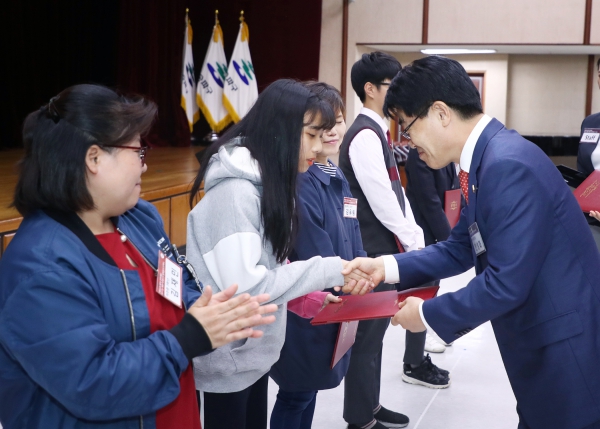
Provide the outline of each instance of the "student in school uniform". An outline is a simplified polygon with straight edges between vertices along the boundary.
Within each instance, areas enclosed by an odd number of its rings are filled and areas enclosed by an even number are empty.
[[[350,185],[351,192],[358,201],[358,217],[365,251],[371,257],[392,252],[413,252],[425,247],[423,231],[416,223],[409,203],[400,184],[398,171],[393,154],[391,138],[388,127],[383,119],[384,115],[383,107],[387,90],[393,78],[401,69],[400,63],[393,57],[382,52],[373,52],[362,56],[352,67],[351,78],[353,89],[364,105],[345,136],[340,149],[339,165]],[[409,417],[383,407],[380,402],[380,386],[382,341],[391,319],[360,321],[345,382],[344,418],[349,424],[349,429],[383,429],[387,427],[404,427],[408,425]],[[407,331],[406,338],[402,381],[431,388],[447,388],[450,384],[449,373],[433,364],[429,356],[424,356],[426,332],[412,333]],[[382,283],[375,288],[375,292],[394,290],[395,286]]]
[[[333,86],[320,82],[307,82],[307,88],[329,103],[336,115],[336,123],[334,127],[324,132],[322,138],[322,150],[307,171],[298,177],[299,216],[299,231],[290,260],[307,260],[315,256],[338,256],[345,260],[367,255],[363,248],[356,212],[356,206],[347,181],[341,171],[328,157],[338,153],[346,128],[344,117],[345,109],[340,93]],[[319,326],[310,326],[310,320],[327,302],[335,302],[340,299],[328,291],[317,291],[289,302],[286,338],[279,360],[271,369],[270,376],[280,387],[270,421],[270,429],[307,429],[311,427],[318,391],[337,387],[345,375],[350,361],[350,350],[331,370],[330,366],[339,328],[338,324]]]

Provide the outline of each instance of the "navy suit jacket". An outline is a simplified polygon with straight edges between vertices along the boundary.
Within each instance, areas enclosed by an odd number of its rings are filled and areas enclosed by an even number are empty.
[[[462,210],[460,220],[447,241],[430,246],[420,251],[396,255],[402,288],[413,287],[431,280],[455,275],[475,266],[477,276],[464,288],[423,303],[423,313],[429,325],[445,342],[453,341],[486,321],[491,321],[507,373],[517,400],[520,417],[531,429],[582,428],[600,420],[600,256],[580,208],[555,166],[539,148],[493,118],[484,130],[475,147],[469,174],[469,205]],[[467,227],[476,221],[487,252],[475,256]]]
[[[409,201],[416,223],[423,229],[426,246],[446,239],[450,236],[451,228],[444,210],[446,190],[459,189],[460,186],[454,163],[440,169],[432,169],[420,158],[416,149],[410,149],[405,168],[408,182],[406,188],[406,195]]]

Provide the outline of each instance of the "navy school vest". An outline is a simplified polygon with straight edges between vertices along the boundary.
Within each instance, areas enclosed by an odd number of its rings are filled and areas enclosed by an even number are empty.
[[[357,180],[350,162],[349,151],[351,143],[358,133],[366,128],[375,132],[379,138],[384,156],[385,167],[389,175],[392,187],[403,214],[406,215],[404,195],[400,181],[398,171],[393,152],[388,145],[387,138],[380,127],[374,120],[360,113],[345,135],[340,149],[339,166],[349,183],[352,194],[358,201],[358,217],[364,249],[369,256],[384,254],[394,254],[403,249],[399,249],[399,243],[394,234],[383,225],[374,214]]]

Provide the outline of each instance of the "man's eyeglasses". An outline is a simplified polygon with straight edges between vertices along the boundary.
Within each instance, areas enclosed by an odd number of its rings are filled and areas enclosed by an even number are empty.
[[[427,106],[427,107],[422,110],[404,130],[400,131],[401,136],[407,140],[411,140],[411,138],[408,132],[408,131],[416,121],[418,119],[424,115],[429,109],[432,106],[428,105]]]
[[[143,143],[142,143],[140,147],[136,146],[114,145],[102,145],[102,147],[118,148],[123,149],[128,149],[138,151],[139,155],[142,164],[142,168],[145,164],[145,157],[147,152],[150,148],[149,146]]]

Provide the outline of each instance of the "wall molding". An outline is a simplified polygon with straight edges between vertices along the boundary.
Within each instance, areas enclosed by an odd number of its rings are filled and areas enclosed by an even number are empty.
[[[583,44],[586,45],[590,45],[591,26],[592,10],[592,0],[586,0],[584,31]]]
[[[422,44],[428,44],[428,35],[429,13],[429,0],[423,0],[423,13],[422,34]]]

